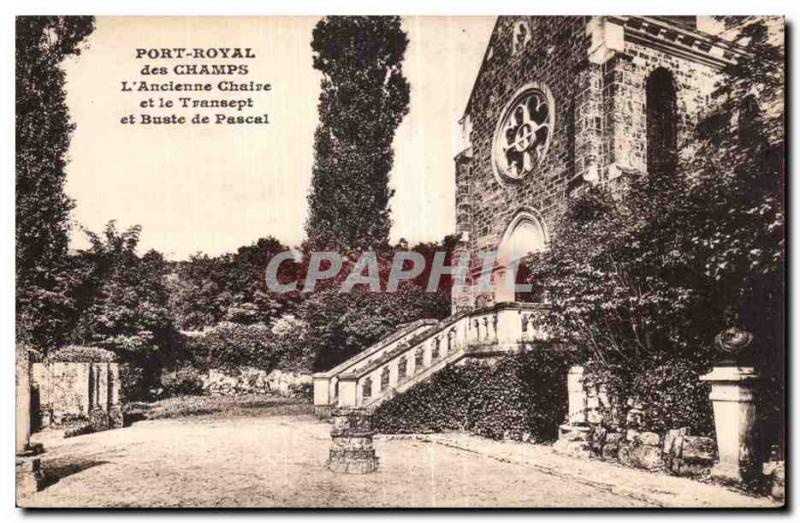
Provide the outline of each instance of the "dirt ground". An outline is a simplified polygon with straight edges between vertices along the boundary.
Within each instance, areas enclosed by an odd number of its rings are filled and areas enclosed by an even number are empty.
[[[546,507],[569,506],[596,507],[623,507],[646,506],[642,502],[544,474],[519,465],[504,463],[472,453],[420,441],[378,439],[375,444],[382,463],[379,472],[364,476],[335,474],[324,468],[329,446],[329,426],[307,415],[216,418],[212,416],[141,421],[123,429],[65,439],[47,438],[43,465],[48,476],[46,489],[18,503],[26,507]]]
[[[459,433],[405,438],[377,436],[374,444],[380,460],[379,472],[366,475],[341,475],[326,470],[325,463],[330,445],[330,425],[312,418],[307,401],[256,396],[244,398],[176,398],[147,405],[128,419],[144,419],[122,429],[64,439],[58,430],[35,434],[33,440],[45,444],[42,466],[46,473],[45,488],[32,496],[17,500],[22,507],[322,507],[333,508],[384,507],[551,507],[776,506],[768,500],[744,496],[716,486],[703,485],[688,479],[643,472],[592,460],[577,460],[554,454],[549,446],[497,442]]]

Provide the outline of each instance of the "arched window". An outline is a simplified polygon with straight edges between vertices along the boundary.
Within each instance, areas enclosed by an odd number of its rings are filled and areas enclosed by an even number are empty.
[[[546,248],[547,240],[547,233],[543,223],[536,210],[525,208],[518,212],[506,229],[498,249],[498,264],[506,270],[514,272],[514,283],[521,285],[531,284],[531,275],[524,260],[531,254],[542,251]],[[512,289],[507,288],[507,275],[503,271],[495,281],[495,298],[497,302],[510,301],[525,302],[540,301],[539,292],[516,292]]]
[[[675,171],[677,160],[677,106],[676,89],[672,73],[664,68],[658,68],[649,75],[646,85],[647,167],[648,173],[652,175],[672,175]]]

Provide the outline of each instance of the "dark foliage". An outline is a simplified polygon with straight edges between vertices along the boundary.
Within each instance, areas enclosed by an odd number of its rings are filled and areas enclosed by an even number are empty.
[[[724,328],[735,326],[752,331],[755,340],[751,361],[774,388],[773,401],[783,389],[783,332],[785,240],[784,207],[783,62],[781,49],[768,43],[765,24],[748,22],[740,31],[741,41],[750,54],[728,68],[712,96],[712,103],[698,123],[690,143],[683,144],[674,172],[662,168],[672,160],[661,161],[655,172],[621,179],[605,188],[591,188],[571,200],[548,251],[531,258],[530,268],[535,282],[543,287],[551,303],[543,321],[556,336],[586,350],[585,357],[608,369],[666,423],[692,426],[701,431],[708,430],[707,389],[697,384],[697,376],[708,370],[716,357],[712,338]],[[772,438],[781,440],[783,403],[761,403],[760,412],[772,413]]]
[[[196,254],[187,261],[175,263],[168,282],[169,290],[169,305],[177,323],[182,329],[201,329],[226,321],[244,324],[267,323],[285,314],[292,314],[299,300],[298,293],[270,293],[265,284],[265,271],[270,260],[277,254],[285,251],[289,248],[270,236],[260,239],[252,245],[240,247],[236,253],[212,257],[202,254]],[[281,282],[297,280],[298,265],[287,261],[280,265],[278,278]]]
[[[63,343],[67,329],[65,325],[74,314],[74,304],[68,295],[72,284],[67,257],[69,215],[74,203],[64,194],[66,155],[74,125],[70,123],[64,89],[65,75],[60,64],[68,56],[80,54],[80,45],[94,29],[94,17],[22,16],[16,18],[16,286],[16,323],[18,339],[31,342],[43,351]]]
[[[323,74],[319,107],[319,125],[315,134],[315,160],[309,202],[309,215],[306,226],[309,243],[317,250],[353,250],[386,247],[391,223],[389,205],[392,194],[388,186],[388,177],[393,161],[392,143],[395,131],[408,110],[409,86],[403,74],[402,61],[408,42],[399,17],[325,17],[313,31],[314,68]]]
[[[47,362],[75,362],[94,363],[113,362],[117,360],[117,356],[114,352],[104,349],[96,347],[74,346],[64,347],[49,353],[44,361]]]
[[[191,367],[186,367],[173,372],[163,374],[161,379],[162,391],[161,397],[201,395],[203,392],[203,382],[201,376],[201,371]]]
[[[453,430],[465,430],[494,439],[522,439],[528,437],[538,441],[548,441],[556,438],[558,425],[565,420],[567,400],[566,375],[573,356],[569,353],[543,345],[537,345],[522,353],[505,356],[493,365],[471,360],[461,365],[451,366],[435,374],[430,380],[423,382],[396,396],[379,406],[374,413],[373,422],[378,432],[391,433],[439,432]]]

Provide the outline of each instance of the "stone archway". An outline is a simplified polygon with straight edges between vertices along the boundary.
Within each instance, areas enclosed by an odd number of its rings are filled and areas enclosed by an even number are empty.
[[[530,253],[542,251],[546,248],[548,239],[547,231],[543,221],[537,211],[531,208],[523,208],[518,211],[507,227],[499,244],[497,254],[497,262],[498,268],[493,279],[495,303],[516,301],[515,291],[507,282],[507,270],[514,270],[518,282],[521,275],[518,269],[519,261]]]

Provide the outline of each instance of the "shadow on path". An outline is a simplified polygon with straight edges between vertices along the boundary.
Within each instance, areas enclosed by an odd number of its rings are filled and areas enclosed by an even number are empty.
[[[44,477],[42,489],[49,487],[66,477],[73,475],[94,467],[108,463],[108,461],[71,456],[67,457],[56,458],[46,461],[42,465],[44,472]]]

